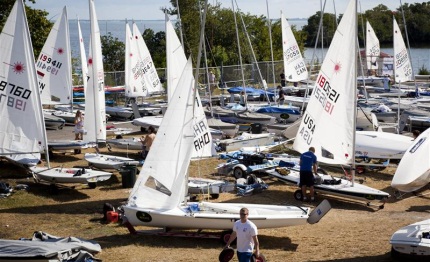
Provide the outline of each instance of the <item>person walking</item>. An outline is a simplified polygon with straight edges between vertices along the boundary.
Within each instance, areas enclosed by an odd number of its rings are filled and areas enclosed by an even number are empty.
[[[311,201],[314,201],[314,173],[317,174],[317,158],[315,154],[315,149],[314,147],[310,147],[308,151],[302,154],[301,153],[299,165],[300,163],[300,185],[302,192],[302,196],[303,196],[302,200],[305,201],[307,200],[306,193],[307,193],[307,189],[309,186],[310,192]]]
[[[249,214],[249,210],[246,208],[240,208],[240,220],[236,221],[233,227],[233,231],[225,247],[225,248],[229,248],[231,243],[237,238],[237,256],[239,262],[250,262],[255,247],[255,256],[260,257],[258,236],[258,230],[256,226],[253,222],[248,219]]]

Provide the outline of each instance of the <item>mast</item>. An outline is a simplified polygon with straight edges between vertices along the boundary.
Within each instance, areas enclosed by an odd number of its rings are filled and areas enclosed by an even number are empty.
[[[355,110],[353,110],[353,127],[352,132],[353,130],[352,143],[353,148],[352,153],[352,164],[351,175],[352,177],[351,182],[351,186],[354,186],[355,180],[355,171],[356,167],[355,160],[356,135],[356,129],[357,109],[356,111],[357,103],[357,94],[356,96],[357,85],[358,81],[356,80],[357,78],[357,71],[356,69],[358,56],[357,55],[358,49],[359,51],[358,45],[358,41],[359,40],[353,42],[357,43],[355,45],[354,59],[353,63],[354,67],[353,74],[353,79],[355,79],[353,87],[355,91],[354,94],[354,102]],[[353,20],[355,25],[353,25],[355,32],[354,38],[358,40],[357,12],[357,1],[359,0],[355,0],[355,16]]]
[[[317,35],[315,42],[314,49],[311,61],[311,63],[306,85],[306,89],[305,94],[303,98],[302,107],[300,111],[302,116],[304,112],[305,102],[306,97],[308,97],[309,91],[309,83],[310,77],[312,73],[312,70],[314,66],[314,61],[316,53],[316,49],[318,44],[318,40],[321,32],[322,32],[323,20],[323,13],[325,9],[326,1],[327,0],[325,0],[321,12],[320,20]]]
[[[400,5],[402,13],[402,17],[404,25],[405,30],[405,34],[407,45],[408,55],[410,60],[411,60],[410,45],[408,35],[406,22],[404,14],[403,5],[401,0],[400,1]],[[412,76],[414,83],[415,88],[416,96],[419,96],[418,88],[416,82],[415,77],[414,70],[412,62],[410,63],[412,72]],[[400,89],[400,83],[399,85],[399,91]]]
[[[265,84],[265,81],[262,76],[258,63],[256,59],[255,53],[252,47],[251,41],[243,19],[243,17],[239,11],[239,15],[241,19],[241,20],[245,35],[246,35],[248,43],[249,44],[252,55],[253,58],[256,64],[257,70],[257,71],[262,82],[264,88],[266,89],[267,84]],[[267,100],[269,101],[269,105],[270,104],[270,100],[267,94],[267,92],[265,92]],[[237,6],[237,1],[235,0],[236,4]]]
[[[275,71],[274,59],[273,50],[272,38],[271,27],[271,22],[268,5],[268,0],[266,0],[267,18],[269,33],[269,37],[271,54],[272,68],[273,86],[275,89],[276,90]],[[269,98],[269,100],[269,106],[271,103]],[[276,91],[275,92],[276,94]]]
[[[182,29],[182,25],[180,13],[179,4],[179,0],[176,0],[177,11],[177,15],[179,23],[179,26],[180,38],[182,46],[184,47],[183,34]]]
[[[243,87],[244,97],[246,109],[248,109],[247,97],[245,83],[244,74],[242,64],[242,59],[239,35],[237,23],[236,14],[234,6],[234,0],[232,0],[232,6],[235,24],[236,31],[236,35],[238,48],[239,61],[240,65],[240,70],[242,79],[242,83]]]

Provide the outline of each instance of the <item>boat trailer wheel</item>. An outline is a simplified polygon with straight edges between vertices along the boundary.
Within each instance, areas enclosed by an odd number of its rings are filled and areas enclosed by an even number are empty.
[[[239,167],[235,167],[233,171],[233,174],[236,179],[242,178],[245,177],[246,172],[244,171]]]
[[[231,230],[226,230],[221,233],[221,235],[220,239],[224,245],[227,244],[228,241],[233,231]],[[236,242],[236,238],[234,241],[229,244],[235,244]]]
[[[302,191],[300,188],[298,191],[297,189],[294,193],[294,198],[297,200],[302,200],[303,194],[302,196]]]

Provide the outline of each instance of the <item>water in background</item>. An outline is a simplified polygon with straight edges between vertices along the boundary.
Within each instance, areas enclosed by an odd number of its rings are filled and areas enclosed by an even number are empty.
[[[106,35],[110,32],[114,38],[118,38],[120,41],[124,42],[125,36],[125,20],[99,20],[99,27],[101,35]],[[80,56],[79,51],[79,44],[77,24],[77,20],[69,20],[70,39],[72,52],[72,56],[77,58]],[[151,28],[154,32],[165,31],[165,24],[164,20],[134,20],[142,34],[146,28]],[[80,20],[82,35],[84,39],[85,47],[88,48],[90,35],[90,20]],[[131,26],[132,21],[129,21],[129,25]],[[86,51],[88,55],[88,50],[86,50]]]
[[[125,20],[99,20],[99,24],[100,32],[102,36],[111,33],[112,36],[117,38],[124,43],[125,35]],[[165,31],[165,20],[135,20],[134,22],[137,24],[140,31],[142,34],[147,28],[152,29],[156,33],[160,31]],[[71,41],[72,56],[78,58],[79,56],[79,44],[77,24],[77,20],[69,20],[69,26]],[[89,43],[90,31],[90,20],[80,20],[81,29],[84,40],[85,46],[87,48]],[[295,25],[299,31],[303,26],[307,24],[307,19],[294,19],[289,21],[291,25]],[[171,19],[172,23],[176,23],[176,21]],[[132,21],[129,21],[129,25],[131,25]],[[88,53],[88,50],[85,51]]]
[[[99,20],[99,26],[101,35],[106,35],[110,33],[121,41],[124,41],[125,35],[125,20]],[[430,70],[430,48],[410,48],[412,65],[416,75],[420,68],[424,66],[426,69]],[[164,20],[135,20],[142,34],[146,28],[153,29],[154,32],[165,31],[165,24]],[[71,37],[71,42],[72,56],[78,58],[79,56],[79,43],[77,25],[77,20],[69,20],[70,33]],[[315,50],[315,56],[313,48],[307,48],[303,54],[307,62],[310,62],[314,56],[314,61],[322,62],[325,54],[327,53],[327,48],[322,50],[320,49]],[[86,48],[88,47],[90,32],[90,24],[89,20],[80,20],[81,28]],[[291,25],[295,25],[298,30],[302,29],[303,26],[307,24],[307,19],[293,19],[288,20]],[[381,48],[381,51],[393,56],[393,48]],[[173,19],[172,23],[176,23]],[[131,21],[128,22],[131,26]],[[88,50],[86,50],[87,54]]]

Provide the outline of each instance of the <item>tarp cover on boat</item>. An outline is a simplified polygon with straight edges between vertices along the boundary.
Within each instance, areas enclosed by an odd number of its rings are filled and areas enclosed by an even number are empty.
[[[285,108],[274,106],[265,106],[267,107],[262,107],[257,110],[256,112],[259,113],[270,113],[277,114],[275,113],[283,114],[281,113],[295,114],[299,114],[301,113],[297,110],[289,108]]]
[[[247,94],[260,95],[266,95],[266,93],[271,98],[273,98],[274,94],[273,92],[266,91],[261,89],[257,89],[250,87],[246,87],[245,89]],[[240,86],[238,87],[233,87],[228,89],[227,91],[231,94],[238,94],[243,91],[244,91],[244,88]]]
[[[17,259],[44,258],[57,259],[55,261],[65,261],[72,258],[76,261],[88,261],[84,259],[90,258],[94,259],[92,255],[101,251],[100,245],[92,241],[85,240],[74,237],[59,238],[42,232],[35,232],[35,233],[32,239],[10,240],[0,239],[0,259],[8,258],[9,259]]]

